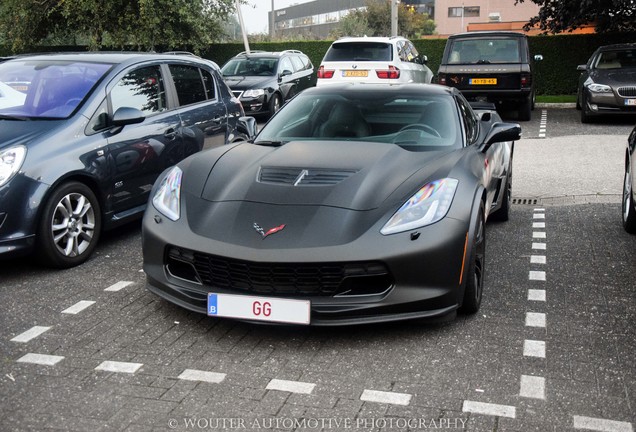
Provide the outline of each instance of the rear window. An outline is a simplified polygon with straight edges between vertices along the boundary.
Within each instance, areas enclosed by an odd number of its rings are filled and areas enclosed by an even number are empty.
[[[333,43],[325,56],[324,61],[393,61],[393,54],[392,45],[388,43],[374,42],[344,42],[340,43]]]
[[[519,38],[499,38],[477,39],[472,38],[463,40],[453,40],[447,61],[448,64],[478,64],[501,63],[521,63]]]

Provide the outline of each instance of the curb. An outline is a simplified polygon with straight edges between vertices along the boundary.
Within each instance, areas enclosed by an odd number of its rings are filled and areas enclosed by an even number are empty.
[[[535,106],[537,108],[575,108],[577,104],[573,103],[547,103],[543,102],[545,103],[536,103]]]

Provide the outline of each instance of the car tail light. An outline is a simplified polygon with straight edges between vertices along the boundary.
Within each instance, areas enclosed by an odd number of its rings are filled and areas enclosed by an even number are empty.
[[[381,79],[396,79],[400,77],[400,70],[394,66],[390,65],[388,69],[389,70],[376,70],[377,77]]]
[[[524,88],[530,87],[532,84],[532,78],[530,74],[522,74],[520,80],[521,87]]]
[[[333,77],[335,71],[333,70],[326,70],[325,71],[324,66],[320,66],[320,67],[317,73],[317,78],[330,79]]]
[[[439,75],[438,73],[438,83],[441,85],[447,85],[447,81],[446,74],[444,74],[440,73]]]

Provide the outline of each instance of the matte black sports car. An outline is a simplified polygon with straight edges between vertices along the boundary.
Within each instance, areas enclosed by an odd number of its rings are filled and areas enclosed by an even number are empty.
[[[371,86],[342,84],[308,89],[294,98],[275,115],[251,143],[232,144],[188,158],[162,174],[151,192],[151,204],[143,219],[143,256],[149,290],[187,309],[219,317],[318,325],[362,323],[453,315],[459,307],[470,314],[479,310],[484,282],[486,219],[490,216],[508,219],[512,174],[512,143],[520,137],[520,125],[501,122],[492,105],[486,110],[474,111],[457,89],[434,85]],[[253,118],[242,118],[243,126],[253,131]]]

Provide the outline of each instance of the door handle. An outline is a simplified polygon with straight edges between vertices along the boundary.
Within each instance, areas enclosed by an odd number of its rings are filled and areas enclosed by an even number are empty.
[[[164,137],[168,140],[172,141],[172,140],[176,139],[177,135],[177,133],[175,129],[171,128],[164,133]]]

